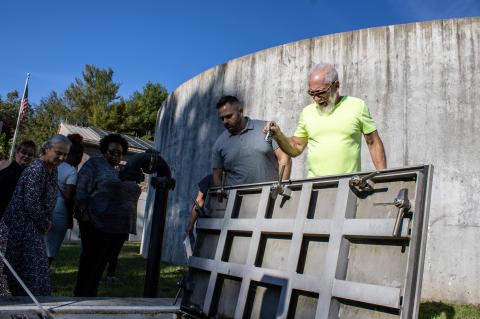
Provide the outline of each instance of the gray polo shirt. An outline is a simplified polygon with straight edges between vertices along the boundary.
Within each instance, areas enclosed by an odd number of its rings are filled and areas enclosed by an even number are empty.
[[[279,146],[273,139],[270,143],[265,141],[265,135],[262,131],[266,121],[250,119],[246,116],[247,122],[245,128],[237,134],[232,134],[226,130],[218,137],[213,147],[212,162],[212,168],[223,168],[226,172],[225,186],[232,186],[242,184],[273,181],[278,179],[278,162],[274,152]]]

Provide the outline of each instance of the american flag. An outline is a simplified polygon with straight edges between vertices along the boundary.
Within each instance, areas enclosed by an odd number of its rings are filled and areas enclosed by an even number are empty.
[[[26,85],[23,98],[21,102],[20,111],[19,109],[20,117],[20,121],[25,116],[27,108],[30,106],[28,100],[28,81]]]

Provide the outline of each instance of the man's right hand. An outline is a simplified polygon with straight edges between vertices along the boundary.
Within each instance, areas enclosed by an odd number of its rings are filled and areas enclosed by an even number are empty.
[[[284,135],[280,129],[277,123],[273,121],[267,121],[262,131],[266,134],[270,131],[275,140],[283,151],[284,152],[291,157],[295,157],[301,154],[307,145],[308,139],[299,137],[293,136],[289,138]]]
[[[272,121],[267,121],[263,129],[263,132],[266,134],[270,131],[273,137],[274,136],[275,136],[282,132],[281,131],[280,128],[276,122]]]

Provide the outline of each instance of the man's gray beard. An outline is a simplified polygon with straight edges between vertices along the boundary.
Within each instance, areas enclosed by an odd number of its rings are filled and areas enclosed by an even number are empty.
[[[335,104],[328,103],[328,105],[327,106],[323,106],[319,105],[320,107],[320,112],[323,113],[330,113],[332,112],[334,107],[335,107]]]
[[[325,114],[329,114],[330,113],[334,110],[335,106],[335,98],[333,97],[331,97],[328,102],[330,102],[325,106],[321,106],[323,105],[318,104],[320,112]]]

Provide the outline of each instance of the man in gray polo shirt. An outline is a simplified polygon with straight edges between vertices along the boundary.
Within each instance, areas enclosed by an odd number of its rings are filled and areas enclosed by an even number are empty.
[[[265,121],[251,119],[243,116],[243,107],[239,101],[235,96],[223,96],[217,104],[218,114],[226,129],[217,139],[214,145],[212,157],[213,179],[213,185],[218,187],[221,183],[222,170],[226,172],[226,176],[225,185],[230,186],[241,184],[254,183],[278,180],[280,166],[285,165],[283,179],[287,179],[290,177],[291,165],[291,160],[289,156],[280,149],[278,145],[274,140],[266,141],[263,129]]]

